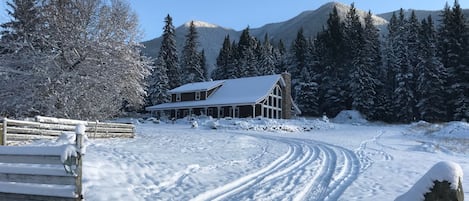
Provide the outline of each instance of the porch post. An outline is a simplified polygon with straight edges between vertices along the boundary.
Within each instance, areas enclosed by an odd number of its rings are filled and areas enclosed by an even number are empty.
[[[237,106],[231,106],[232,108],[232,118],[235,118],[235,107]]]
[[[255,118],[256,114],[256,110],[254,109],[256,109],[256,105],[254,105],[256,104],[252,105],[252,118]]]
[[[218,119],[222,118],[220,116],[221,114],[220,109],[221,111],[221,107],[218,106],[217,109],[217,117]]]

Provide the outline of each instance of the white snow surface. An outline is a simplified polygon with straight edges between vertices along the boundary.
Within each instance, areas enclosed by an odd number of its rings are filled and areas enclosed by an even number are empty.
[[[461,146],[462,141],[451,141],[421,132],[414,125],[393,125],[373,123],[359,124],[339,124],[317,119],[275,120],[259,118],[251,119],[218,119],[205,118],[196,119],[198,127],[192,128],[192,119],[177,120],[174,124],[162,122],[156,124],[152,121],[136,122],[136,137],[131,139],[91,139],[84,161],[84,187],[86,200],[263,200],[342,200],[346,201],[361,200],[393,200],[409,191],[434,165],[442,161],[453,161],[463,169],[448,174],[446,170],[429,173],[434,178],[447,178],[469,171],[468,145]],[[438,124],[438,132],[443,132],[454,123]],[[48,145],[56,143],[46,140],[34,142],[34,145]],[[469,136],[469,129],[458,125],[462,135]],[[463,176],[463,188],[468,189],[468,179]],[[465,191],[465,197],[469,196],[469,192]]]

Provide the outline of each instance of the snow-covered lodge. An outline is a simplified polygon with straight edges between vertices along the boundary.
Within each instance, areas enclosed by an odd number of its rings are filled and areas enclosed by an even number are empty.
[[[182,118],[191,115],[207,115],[215,118],[232,117],[236,118],[257,117],[259,116],[268,118],[281,119],[279,118],[288,119],[301,112],[294,103],[291,96],[291,78],[289,73],[283,73],[280,75],[272,75],[223,80],[203,82],[191,83],[180,86],[169,91],[171,98],[170,102],[148,107],[145,109],[154,115],[160,117],[163,113],[173,118]]]

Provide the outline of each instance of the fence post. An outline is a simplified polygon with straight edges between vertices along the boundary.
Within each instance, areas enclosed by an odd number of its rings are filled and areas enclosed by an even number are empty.
[[[7,118],[5,118],[7,117],[3,118],[3,130],[1,136],[2,134],[1,139],[1,145],[5,146],[7,143]]]
[[[82,152],[83,140],[83,136],[85,133],[85,126],[82,124],[80,124],[76,126],[76,148],[78,153],[77,162],[77,166],[76,168],[77,172],[76,183],[75,181],[76,187],[76,193],[78,196],[78,200],[83,200],[82,181],[82,156],[84,155]]]

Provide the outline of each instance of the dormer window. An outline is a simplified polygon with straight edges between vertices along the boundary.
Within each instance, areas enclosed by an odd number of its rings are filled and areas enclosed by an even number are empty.
[[[176,101],[179,102],[181,101],[181,94],[177,93],[179,94],[176,94]]]
[[[200,100],[200,91],[196,91],[198,92],[195,92],[195,100]]]

